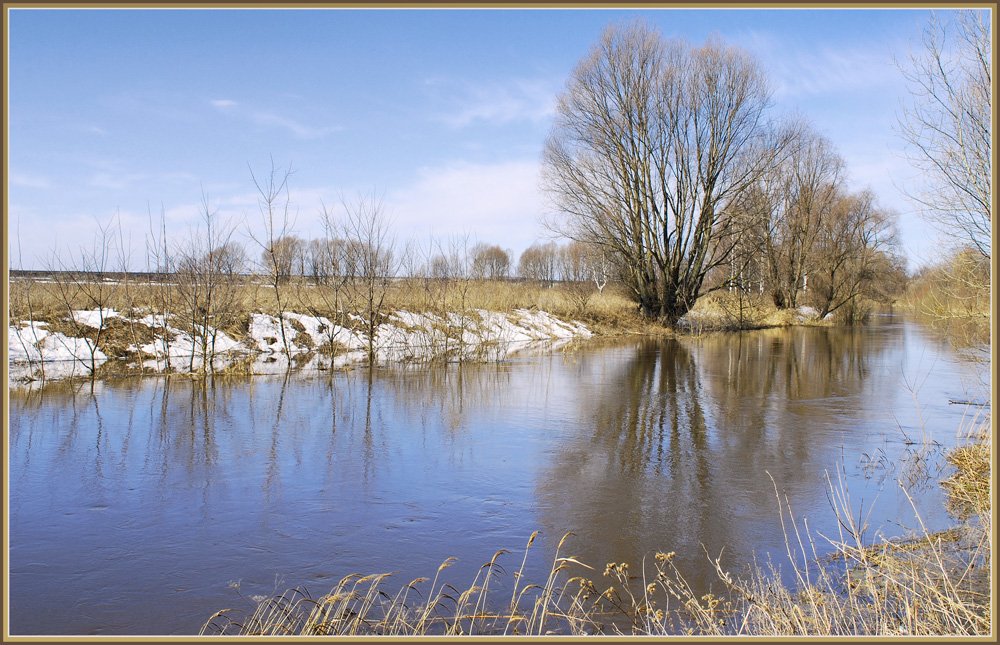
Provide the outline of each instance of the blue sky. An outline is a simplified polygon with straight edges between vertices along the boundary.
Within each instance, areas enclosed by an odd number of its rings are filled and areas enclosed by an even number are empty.
[[[539,218],[547,209],[539,188],[538,169],[556,95],[606,24],[642,13],[660,26],[664,34],[700,43],[713,31],[756,54],[773,79],[776,111],[799,112],[834,143],[846,160],[854,188],[872,187],[883,205],[899,211],[904,249],[914,267],[933,258],[934,240],[894,185],[912,175],[892,128],[906,88],[889,55],[902,56],[929,17],[925,10],[836,10],[382,9],[188,9],[8,9],[8,224],[12,267],[43,268],[54,251],[64,255],[92,242],[97,221],[106,222],[118,212],[135,268],[144,268],[148,212],[165,212],[169,231],[186,236],[197,221],[203,191],[222,215],[260,221],[250,172],[291,167],[290,195],[299,237],[320,237],[319,208],[373,190],[384,194],[399,242],[468,233],[473,240],[499,244],[517,255],[535,241],[547,239]]]

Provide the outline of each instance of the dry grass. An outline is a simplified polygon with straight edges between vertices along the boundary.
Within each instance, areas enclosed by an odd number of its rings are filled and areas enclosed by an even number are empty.
[[[930,318],[945,319],[963,318],[967,319],[988,318],[990,310],[990,279],[989,260],[974,252],[957,252],[935,266],[928,269],[908,286],[902,300],[903,305]]]
[[[209,303],[202,292],[197,309],[192,310],[193,286],[170,283],[183,277],[168,275],[168,282],[146,282],[136,279],[114,282],[75,282],[72,274],[65,273],[41,280],[17,278],[10,282],[9,326],[29,322],[46,322],[48,331],[74,338],[89,338],[110,360],[99,366],[84,364],[88,377],[122,376],[156,370],[143,366],[143,360],[156,358],[140,350],[158,337],[174,342],[162,326],[150,327],[139,322],[145,315],[170,315],[169,326],[204,344],[201,355],[167,363],[167,371],[243,373],[250,369],[247,360],[215,362],[216,354],[206,335],[217,329],[233,340],[255,347],[248,334],[253,313],[294,313],[326,317],[336,325],[369,334],[369,306],[360,290],[295,278],[274,288],[248,276],[217,289],[218,298]],[[544,286],[533,282],[476,280],[440,280],[408,278],[390,282],[383,303],[374,312],[372,327],[378,327],[394,309],[447,317],[459,315],[461,324],[440,326],[446,340],[434,353],[437,360],[493,361],[499,354],[488,339],[469,350],[461,341],[466,324],[479,320],[476,309],[507,313],[516,309],[545,310],[564,320],[579,320],[600,336],[671,333],[660,324],[643,319],[628,298],[609,286],[600,293],[593,287],[585,302],[580,297],[582,284]],[[333,341],[317,348],[302,324],[292,318],[292,343],[330,357],[345,353],[346,347]],[[124,315],[104,318],[99,329],[73,320],[70,311],[95,309],[98,301],[101,309],[111,309]],[[39,366],[34,375],[45,377],[44,366]],[[299,365],[294,356],[289,367]]]
[[[387,591],[390,574],[368,575],[353,574],[345,577],[328,593],[317,599],[311,598],[307,590],[297,588],[273,598],[259,600],[254,611],[248,615],[233,609],[217,612],[204,625],[201,634],[358,636],[363,635],[509,635],[555,633],[565,628],[576,634],[587,630],[588,618],[579,607],[582,591],[568,597],[566,587],[557,586],[560,575],[576,559],[557,555],[568,535],[560,543],[550,575],[544,585],[524,584],[523,575],[529,549],[538,532],[529,539],[520,570],[513,575],[513,587],[500,598],[495,590],[497,579],[505,574],[499,559],[508,551],[501,550],[482,566],[471,586],[462,592],[441,579],[442,574],[455,560],[450,558],[440,566],[427,591],[422,593],[419,586],[429,581],[424,577],[413,581],[394,593]],[[571,578],[569,584],[581,579]]]
[[[992,452],[991,422],[988,410],[984,407],[986,415],[973,421],[966,443],[952,450],[947,457],[948,463],[954,468],[954,472],[942,482],[947,493],[949,510],[958,518],[965,520],[991,517],[991,474]]]
[[[611,336],[627,334],[662,335],[672,333],[660,323],[642,317],[636,305],[620,287],[611,284],[600,292],[588,284],[555,283],[550,286],[528,281],[456,280],[417,278],[400,278],[389,284],[382,310],[388,312],[394,309],[433,314],[460,313],[480,309],[501,312],[523,309],[544,310],[562,318],[581,321],[600,335]],[[767,297],[718,291],[700,298],[693,310],[707,315],[701,319],[700,331],[725,331],[779,327],[802,324],[793,310],[777,310]],[[311,280],[295,278],[280,286],[283,311],[323,316],[339,322],[346,312],[364,311],[364,303],[352,300],[348,289],[335,290],[332,286],[314,284]],[[10,322],[33,319],[54,322],[66,317],[67,304],[55,283],[18,279],[10,281]],[[279,309],[274,287],[243,277],[226,305],[236,313],[227,316],[221,330],[238,341],[245,338],[251,312],[277,315]],[[162,286],[136,281],[111,293],[106,306],[121,312],[163,313]],[[75,309],[92,308],[81,293],[73,292],[68,305]],[[183,319],[185,312],[179,298],[175,292],[171,309]]]
[[[804,324],[817,325],[828,324],[818,320],[803,320],[795,309],[777,309],[771,299],[765,295],[723,291],[716,291],[701,297],[692,309],[693,321],[693,332],[704,332],[750,330],[785,327]]]
[[[517,309],[541,309],[564,318],[575,319],[593,326],[601,333],[663,333],[663,327],[643,319],[632,302],[623,294],[610,286],[599,294],[595,288],[583,308],[572,286],[557,283],[550,287],[531,282],[472,280],[440,280],[407,278],[394,281],[387,290],[384,307],[387,312],[395,309],[440,314],[478,309],[507,312]],[[54,282],[13,279],[10,283],[9,322],[35,320],[57,323],[67,317],[67,309],[93,308],[81,292],[70,291],[68,304]],[[344,292],[334,293],[334,289],[305,280],[293,280],[282,286],[282,308],[286,311],[326,316],[334,320],[344,311],[360,310],[360,304],[346,300]],[[235,292],[230,306],[238,312],[222,331],[237,339],[245,336],[251,312],[277,314],[278,306],[274,288],[244,278]],[[127,290],[120,288],[110,293],[106,306],[120,312],[163,313],[163,304],[158,285],[134,281]],[[173,312],[184,314],[179,298],[174,294]]]
[[[974,252],[959,252],[937,265],[927,270],[909,285],[900,303],[903,307],[921,316],[959,351],[972,359],[989,363],[991,285],[989,262]]]

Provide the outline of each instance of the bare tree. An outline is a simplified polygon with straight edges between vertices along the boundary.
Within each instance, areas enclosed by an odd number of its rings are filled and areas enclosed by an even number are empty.
[[[556,279],[558,267],[558,247],[553,243],[536,243],[526,249],[520,256],[518,266],[518,275],[523,278],[549,285]]]
[[[595,291],[595,285],[602,284],[599,278],[595,280],[597,273],[597,268],[594,264],[594,253],[591,245],[580,241],[574,240],[558,249],[558,256],[559,274],[563,287],[580,312],[583,313]]]
[[[672,324],[698,299],[706,273],[727,260],[729,248],[717,244],[729,220],[719,216],[765,170],[779,148],[766,117],[771,95],[761,66],[747,53],[712,36],[702,47],[692,47],[679,40],[664,40],[659,32],[645,22],[635,21],[606,28],[599,41],[573,71],[565,92],[559,98],[553,129],[545,145],[543,179],[558,215],[549,225],[563,235],[604,247],[645,315]]]
[[[96,221],[96,230],[92,244],[88,246],[81,246],[77,258],[70,251],[67,264],[54,251],[49,268],[53,273],[61,306],[66,310],[68,321],[75,337],[82,339],[88,351],[88,356],[74,355],[75,359],[88,369],[92,377],[96,375],[97,356],[105,338],[109,320],[116,315],[112,308],[118,297],[121,287],[114,272],[113,257],[115,242],[114,223],[118,216],[117,212],[108,222]],[[81,312],[76,307],[83,307],[88,313]]]
[[[571,281],[576,282],[589,281],[589,273],[587,264],[588,246],[585,242],[573,240],[557,249],[557,261],[559,278],[563,281]]]
[[[166,366],[169,371],[171,366],[170,351],[171,335],[167,328],[167,321],[174,311],[174,293],[173,274],[176,268],[176,261],[171,253],[166,233],[166,223],[165,212],[161,204],[160,218],[158,223],[154,221],[151,210],[148,210],[149,220],[149,233],[146,240],[147,273],[151,275],[153,280],[151,287],[152,296],[155,304],[155,309],[151,308],[150,312],[153,329],[160,326]]]
[[[464,276],[468,267],[467,256],[468,235],[454,236],[445,242],[433,237],[429,238],[425,246],[414,243],[411,247],[412,257],[415,272],[420,275],[425,297],[432,311],[438,315],[446,316],[451,313],[458,313],[453,298],[454,293],[458,293],[459,297],[465,294]],[[446,333],[444,338],[445,346],[445,354],[450,340]]]
[[[511,263],[509,253],[497,245],[491,245],[484,243],[478,243],[472,247],[469,253],[471,257],[470,277],[474,279],[497,280],[502,280],[508,277]]]
[[[346,328],[352,327],[345,300],[350,294],[349,283],[356,278],[356,263],[352,244],[344,238],[346,232],[344,224],[337,216],[336,211],[323,204],[321,212],[321,221],[325,237],[310,242],[309,249],[313,276],[315,281],[314,293],[318,295],[318,299],[321,309],[312,304],[313,299],[302,298],[310,314],[318,317],[326,316],[334,323]],[[331,329],[327,336],[329,353],[333,355],[337,348],[337,341]]]
[[[841,196],[845,164],[830,142],[801,124],[792,123],[787,135],[790,142],[789,154],[773,166],[733,204],[736,215],[745,219],[730,228],[740,237],[730,263],[733,286],[748,290],[752,278],[757,278],[761,294],[766,288],[777,308],[793,308],[797,306],[799,293],[807,286],[808,273],[815,265],[815,248],[823,222]]]
[[[325,238],[311,239],[305,247],[306,262],[307,266],[305,274],[312,278],[314,284],[319,285],[328,281],[336,272],[334,265],[335,257],[333,245],[336,241]]]
[[[307,275],[307,248],[305,242],[294,235],[282,235],[269,244],[261,253],[261,263],[268,268],[269,272],[274,271],[279,282],[286,283],[294,276]]]
[[[945,234],[959,238],[960,244],[974,247],[985,257],[990,257],[992,221],[991,208],[991,76],[992,62],[989,12],[980,8],[949,11],[955,18],[949,21],[939,13],[932,13],[931,21],[922,32],[920,44],[901,61],[895,60],[908,85],[909,99],[898,119],[898,133],[906,145],[906,158],[920,173],[905,191],[927,220]]]
[[[855,307],[860,296],[875,294],[873,286],[892,266],[893,249],[897,246],[896,213],[880,208],[872,191],[867,190],[854,194],[843,196],[823,222],[818,242],[820,255],[815,280],[809,283],[813,286],[821,317],[843,308],[848,312],[845,318],[847,322],[860,322],[864,315],[859,315]]]
[[[594,283],[599,293],[602,293],[608,282],[611,274],[612,269],[608,260],[607,253],[605,249],[588,246],[588,258],[587,263],[590,268],[590,278]]]
[[[210,251],[211,261],[216,270],[229,280],[236,282],[250,266],[246,251],[243,245],[230,239],[215,247]],[[226,239],[236,231],[231,225],[226,225],[224,229],[228,234],[219,236],[219,241]]]
[[[186,309],[187,321],[196,344],[189,359],[188,371],[193,371],[196,352],[200,348],[202,369],[212,371],[219,330],[230,326],[237,316],[238,279],[244,268],[245,252],[231,240],[238,226],[232,220],[221,220],[217,210],[212,210],[208,196],[203,193],[199,224],[190,233],[188,241],[178,253],[178,292]]]
[[[248,236],[262,249],[262,268],[269,287],[273,288],[282,343],[286,354],[291,355],[289,340],[285,331],[284,315],[287,304],[283,286],[291,270],[289,262],[290,258],[282,241],[290,237],[294,226],[294,218],[291,212],[288,188],[288,181],[293,171],[289,169],[282,170],[276,167],[272,158],[269,173],[259,179],[250,168],[251,177],[258,192],[258,207],[261,218],[262,230],[256,232],[247,225]]]
[[[350,291],[351,300],[360,316],[367,338],[367,350],[369,365],[373,365],[376,359],[377,333],[385,313],[385,298],[392,280],[397,272],[398,258],[394,255],[395,239],[391,233],[391,218],[385,207],[384,198],[373,192],[369,194],[359,194],[353,202],[342,198],[345,215],[340,228],[347,242],[345,251],[346,273],[349,277],[346,284]]]
[[[448,257],[445,253],[437,252],[431,259],[429,265],[429,275],[433,278],[443,280],[451,279],[453,272]]]
[[[45,360],[43,344],[38,336],[38,330],[35,323],[36,306],[33,297],[35,282],[31,277],[23,276],[18,280],[10,279],[8,294],[8,327],[13,328],[27,322],[28,326],[27,330],[22,330],[17,337],[27,358],[29,365],[34,365],[33,357],[36,351],[39,356],[38,364],[42,380],[45,380]],[[18,268],[23,271],[23,253],[21,249],[20,224],[20,219],[18,215],[15,235],[17,247],[18,261]],[[32,341],[26,340],[26,333],[29,329]]]

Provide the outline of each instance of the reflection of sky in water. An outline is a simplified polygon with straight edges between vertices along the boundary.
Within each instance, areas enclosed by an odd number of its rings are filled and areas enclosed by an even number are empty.
[[[913,514],[886,474],[896,477],[907,449],[894,423],[911,430],[919,420],[905,382],[919,382],[920,414],[941,445],[953,445],[963,410],[946,401],[965,397],[958,368],[939,344],[914,325],[894,323],[856,330],[794,329],[586,348],[488,365],[365,372],[223,379],[208,387],[186,379],[55,384],[40,391],[11,392],[10,479],[12,631],[72,633],[192,633],[214,610],[242,603],[226,583],[240,579],[243,595],[268,594],[301,584],[318,596],[344,574],[396,571],[399,585],[433,573],[448,556],[460,558],[446,573],[448,581],[463,589],[499,548],[514,550],[501,562],[514,571],[532,530],[545,531],[528,556],[529,582],[544,582],[555,545],[567,530],[575,533],[564,551],[600,569],[610,560],[633,563],[657,549],[677,551],[679,564],[696,587],[707,587],[706,553],[738,568],[755,553],[783,562],[784,545],[770,473],[798,519],[807,518],[812,531],[833,536],[836,528],[827,499],[825,474],[843,466],[854,505],[872,509],[871,530],[897,535]],[[947,524],[935,480],[917,491],[923,519],[936,528]],[[886,456],[881,468],[863,468],[861,454]]]

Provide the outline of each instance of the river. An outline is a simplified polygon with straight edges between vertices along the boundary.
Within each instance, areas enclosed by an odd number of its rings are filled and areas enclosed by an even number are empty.
[[[949,526],[939,487],[943,451],[956,443],[968,407],[948,403],[975,397],[966,368],[948,347],[911,320],[887,315],[859,328],[804,327],[657,340],[597,341],[493,364],[450,365],[200,380],[176,377],[66,382],[10,389],[8,469],[10,634],[195,635],[212,613],[299,585],[320,596],[346,574],[394,572],[399,585],[434,573],[447,557],[459,559],[445,574],[456,588],[467,589],[482,564],[501,548],[513,551],[502,563],[516,571],[532,531],[543,531],[527,554],[526,582],[544,583],[558,540],[572,531],[562,551],[602,571],[607,562],[628,562],[634,569],[657,550],[677,552],[677,565],[698,591],[713,584],[709,555],[737,573],[756,557],[789,567],[776,490],[800,523],[806,519],[821,552],[838,527],[829,503],[830,483],[848,489],[853,510],[867,515],[868,537],[904,535],[918,524],[898,481],[902,481],[931,530]]]

